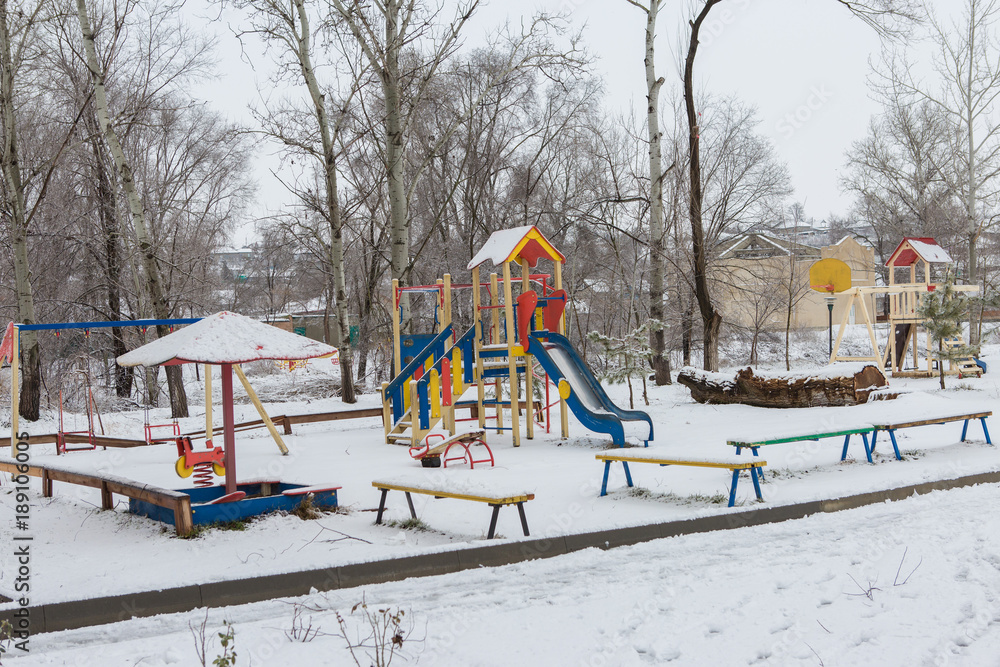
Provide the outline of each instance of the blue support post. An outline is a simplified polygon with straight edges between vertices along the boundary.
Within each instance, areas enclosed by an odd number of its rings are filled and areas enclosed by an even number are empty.
[[[845,461],[848,453],[849,442],[850,440],[850,436],[849,434],[845,436],[845,438],[842,453],[841,462]]]
[[[867,433],[862,433],[860,434],[863,439],[863,443],[865,450],[867,459],[869,463],[873,463],[872,455],[872,451],[869,445]]]
[[[963,424],[962,433],[960,441],[965,442],[967,434],[968,425],[969,423],[969,419],[965,419]]]
[[[902,460],[898,447],[894,432],[894,430],[890,430],[889,433],[894,452],[897,460]]]
[[[983,417],[980,419],[987,444],[992,444],[988,430],[986,424],[986,419],[987,418]]]
[[[753,482],[757,499],[763,501],[762,494],[758,477],[759,469],[755,467],[750,469]]]
[[[623,461],[623,465],[627,481],[627,487],[633,487],[633,482],[630,474],[630,470],[627,462]]]
[[[607,495],[607,485],[609,476],[609,472],[611,464],[611,460],[606,460],[604,470],[602,486],[600,496],[604,496]]]
[[[739,478],[739,469],[734,469],[732,478],[731,489],[729,499],[728,507],[733,507],[735,503],[735,499]]]
[[[429,429],[430,404],[428,398],[428,386],[426,382],[420,381],[418,385],[419,417],[419,424],[421,429]]]

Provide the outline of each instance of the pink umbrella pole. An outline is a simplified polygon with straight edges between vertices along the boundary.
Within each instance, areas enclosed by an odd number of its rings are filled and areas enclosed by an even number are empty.
[[[235,458],[235,438],[234,415],[233,380],[232,364],[221,364],[222,384],[222,403],[223,415],[225,481],[226,495],[231,494],[237,491],[237,482]]]

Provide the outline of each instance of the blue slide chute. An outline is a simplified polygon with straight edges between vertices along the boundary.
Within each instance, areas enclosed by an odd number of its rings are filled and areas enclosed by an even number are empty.
[[[621,409],[612,402],[585,362],[577,353],[568,339],[562,335],[545,331],[541,331],[529,336],[529,353],[535,356],[551,379],[558,385],[563,381],[569,384],[570,392],[566,402],[580,422],[591,431],[609,434],[617,446],[624,447],[626,435],[634,436],[646,444],[653,439],[653,427],[651,419],[646,412]]]

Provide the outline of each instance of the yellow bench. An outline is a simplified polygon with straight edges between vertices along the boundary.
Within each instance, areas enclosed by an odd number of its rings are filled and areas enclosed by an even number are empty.
[[[493,539],[500,508],[506,505],[517,505],[524,536],[529,536],[529,531],[524,510],[523,503],[536,497],[531,493],[497,494],[484,487],[475,487],[467,483],[462,485],[467,488],[463,491],[449,490],[446,476],[434,483],[427,480],[423,481],[405,480],[377,480],[372,482],[372,486],[382,491],[376,521],[377,525],[381,524],[387,495],[390,490],[401,491],[405,494],[412,519],[417,519],[411,495],[414,493],[432,496],[436,498],[448,498],[486,503],[493,508],[487,539]]]
[[[604,461],[605,465],[601,492],[601,496],[606,496],[608,479],[611,463],[617,461],[623,464],[628,486],[632,488],[633,484],[628,463],[649,463],[664,466],[668,465],[730,469],[733,473],[728,507],[734,506],[740,471],[749,469],[754,486],[757,499],[763,501],[759,480],[760,469],[767,464],[764,459],[733,456],[727,457],[717,457],[679,458],[674,453],[657,451],[652,448],[626,448],[597,454],[595,459]]]

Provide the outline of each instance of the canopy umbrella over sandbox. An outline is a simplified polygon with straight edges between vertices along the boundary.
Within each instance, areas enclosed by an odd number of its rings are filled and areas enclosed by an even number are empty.
[[[333,356],[339,353],[337,349],[324,343],[291,333],[236,313],[221,311],[118,357],[118,364],[128,367],[198,363],[220,366],[222,371],[222,400],[226,493],[236,492],[235,455],[235,426],[233,402],[233,373],[234,369],[284,454],[288,451],[238,365],[245,363],[264,360],[289,361]],[[211,375],[206,371],[206,388],[207,420],[210,420]]]

